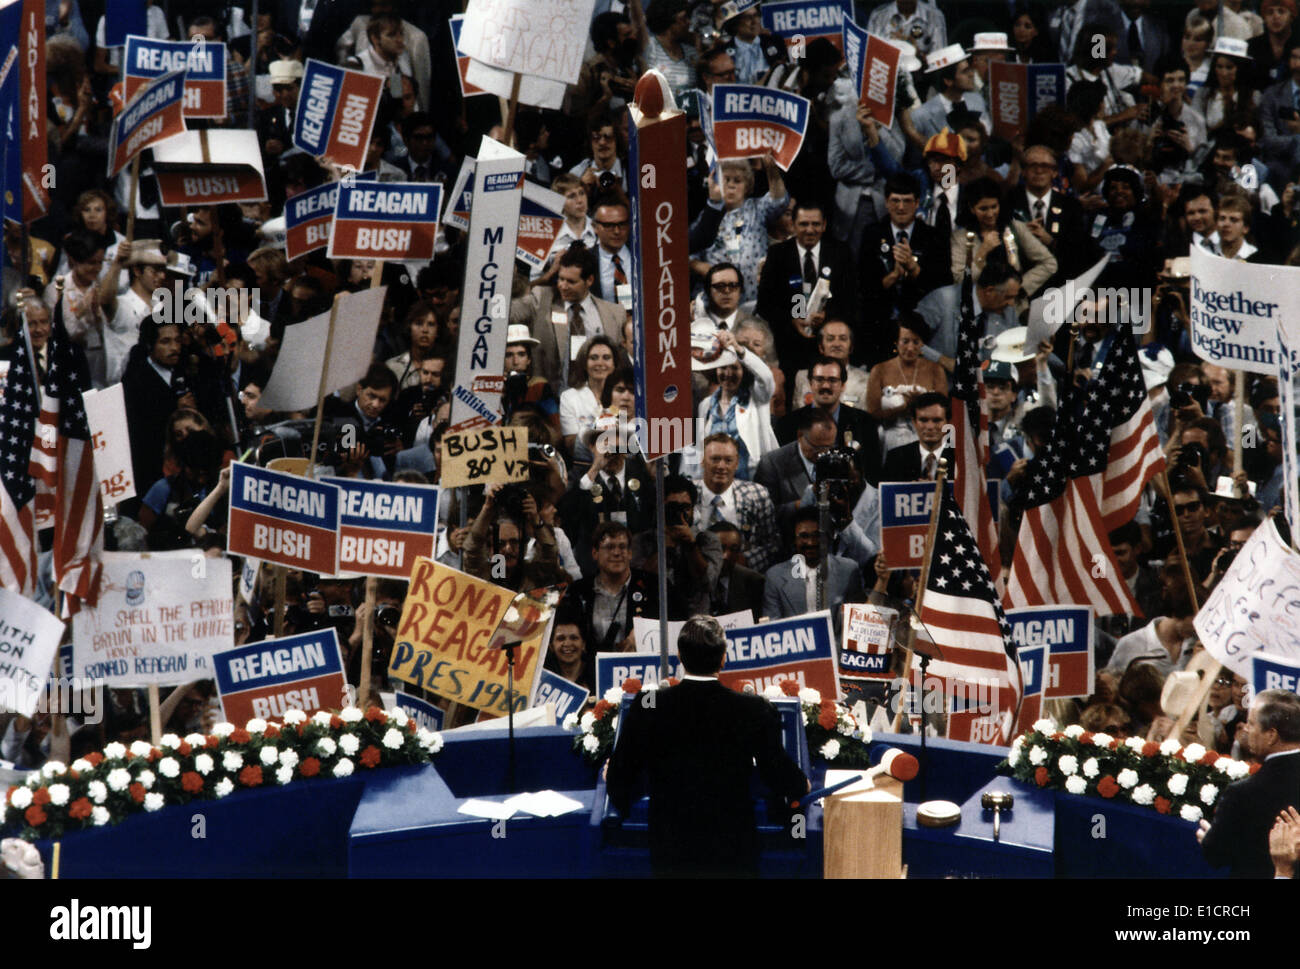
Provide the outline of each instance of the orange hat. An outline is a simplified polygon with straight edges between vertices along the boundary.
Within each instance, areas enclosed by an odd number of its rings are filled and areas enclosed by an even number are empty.
[[[933,153],[951,157],[963,162],[967,160],[967,149],[964,141],[961,136],[944,127],[938,134],[932,136],[926,143],[924,149],[924,155]]]

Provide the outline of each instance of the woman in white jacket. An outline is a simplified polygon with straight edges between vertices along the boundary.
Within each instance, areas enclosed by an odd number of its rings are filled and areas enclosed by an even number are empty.
[[[735,478],[749,481],[762,455],[779,446],[772,428],[769,407],[775,388],[772,372],[760,357],[739,344],[730,330],[718,330],[716,336],[720,353],[713,359],[693,359],[693,367],[698,370],[715,369],[718,388],[699,403],[697,440],[704,440],[710,433],[727,432],[737,441],[741,457]]]

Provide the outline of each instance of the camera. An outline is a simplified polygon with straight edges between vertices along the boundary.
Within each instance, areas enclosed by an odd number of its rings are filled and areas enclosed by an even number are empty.
[[[530,483],[522,482],[512,482],[501,487],[497,492],[494,499],[503,516],[515,521],[522,527],[526,520],[524,509],[524,500],[532,494]]]
[[[377,606],[374,616],[375,622],[378,627],[387,626],[397,627],[400,623],[401,611],[398,607],[387,604]]]
[[[856,480],[855,453],[847,448],[840,447],[828,450],[819,455],[814,466],[814,478],[819,496],[823,484],[827,484],[827,499],[830,506],[833,527],[838,531],[847,526],[852,514],[852,487]]]
[[[1196,383],[1184,382],[1169,390],[1171,406],[1179,408],[1188,406],[1194,402],[1198,404],[1204,413],[1208,403],[1209,387]]]
[[[668,502],[664,504],[665,527],[692,526],[692,505],[687,502]]]
[[[618,186],[618,178],[611,172],[602,172],[598,178],[599,191],[603,193],[609,191]]]
[[[1174,470],[1196,467],[1203,469],[1207,468],[1210,462],[1208,452],[1200,443],[1192,442],[1182,446],[1174,463]]]

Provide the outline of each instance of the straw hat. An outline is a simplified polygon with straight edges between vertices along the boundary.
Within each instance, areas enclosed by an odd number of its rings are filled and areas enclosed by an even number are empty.
[[[967,53],[960,44],[951,44],[928,55],[926,63],[926,73],[932,73],[957,64],[967,59]]]

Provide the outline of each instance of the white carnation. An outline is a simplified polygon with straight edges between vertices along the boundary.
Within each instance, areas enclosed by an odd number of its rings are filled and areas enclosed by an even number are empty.
[[[603,699],[608,702],[616,705],[621,703],[624,692],[621,686],[615,686],[608,689],[604,694]]]
[[[398,707],[388,711],[388,719],[399,727],[404,727],[410,718],[402,708]]]
[[[1227,770],[1228,776],[1233,780],[1237,780],[1246,776],[1250,773],[1249,764],[1243,761],[1232,760],[1229,764]]]
[[[190,733],[184,739],[185,742],[190,744],[192,748],[202,748],[206,743],[206,736],[200,733]]]
[[[131,782],[131,775],[125,768],[117,768],[109,772],[107,779],[108,787],[115,792],[121,792],[127,788]]]
[[[31,789],[25,786],[16,788],[11,794],[9,800],[10,805],[14,808],[21,811],[26,809],[32,802],[33,795]]]
[[[151,790],[157,777],[151,770],[144,770],[139,773],[136,778],[146,790]]]
[[[1125,739],[1124,743],[1132,750],[1140,753],[1146,742],[1141,736],[1131,736]]]
[[[242,768],[244,764],[244,760],[243,756],[239,751],[228,751],[223,754],[222,761],[223,770],[234,772]]]
[[[346,758],[342,758],[333,766],[333,775],[340,778],[352,775],[354,768],[352,761]]]
[[[233,791],[234,785],[229,777],[224,777],[214,786],[214,793],[219,798],[223,798]]]
[[[1185,760],[1189,763],[1195,763],[1205,756],[1207,752],[1206,748],[1202,745],[1198,743],[1193,743],[1184,748],[1183,753]]]
[[[1092,745],[1099,747],[1109,747],[1109,745],[1114,739],[1112,736],[1104,733],[1095,733],[1092,738]]]
[[[355,735],[349,734],[345,734],[339,737],[338,745],[344,754],[350,757],[354,756],[359,749],[360,744],[359,740]]]
[[[332,716],[328,711],[319,711],[311,717],[312,722],[320,726],[329,727],[331,722]]]
[[[767,699],[772,700],[776,700],[782,698],[784,694],[780,687],[774,684],[769,684],[763,691],[762,695]]]
[[[1202,809],[1199,806],[1191,804],[1182,805],[1180,812],[1180,817],[1187,821],[1194,822],[1200,821],[1203,815]]]
[[[194,761],[195,770],[201,775],[206,776],[214,769],[214,762],[212,756],[206,753],[202,753],[195,756]]]
[[[1160,744],[1159,749],[1160,754],[1167,756],[1172,756],[1182,749],[1182,746],[1177,739],[1172,737],[1166,739]]]
[[[167,733],[160,738],[159,745],[161,748],[171,750],[179,747],[181,740],[177,734],[173,733]]]
[[[383,746],[389,749],[395,750],[401,748],[404,739],[402,732],[394,728],[389,728],[384,735],[382,739]]]
[[[803,704],[820,704],[821,700],[821,694],[816,689],[809,687],[802,687],[798,693],[798,699]]]
[[[1186,791],[1188,784],[1188,776],[1183,773],[1173,773],[1166,782],[1166,786],[1170,793],[1176,796],[1182,796]]]
[[[93,765],[87,760],[83,758],[76,759],[71,766],[73,770],[82,773],[93,770]]]
[[[66,804],[70,795],[70,788],[65,784],[52,784],[49,788],[50,803],[55,806],[62,806]]]
[[[591,753],[596,752],[600,746],[599,740],[592,734],[586,734],[583,738],[583,745],[585,750]]]
[[[1123,788],[1127,790],[1135,787],[1139,780],[1139,776],[1136,771],[1130,768],[1125,768],[1118,773],[1117,780],[1118,784]]]
[[[1144,783],[1133,790],[1132,797],[1134,803],[1141,805],[1149,805],[1153,803],[1155,796],[1155,790],[1148,784]]]
[[[594,725],[595,719],[594,714],[590,711],[583,713],[579,722],[582,730],[585,734],[590,731]]]
[[[91,800],[96,804],[101,804],[107,799],[108,789],[104,782],[100,780],[93,780],[88,785],[88,794]]]
[[[360,708],[349,706],[340,711],[339,716],[346,723],[354,723],[359,722],[364,718],[364,713]]]
[[[1039,733],[1050,734],[1055,732],[1056,726],[1055,721],[1049,718],[1041,718],[1032,724],[1032,730]]]
[[[1087,782],[1081,777],[1075,775],[1067,778],[1065,783],[1065,787],[1067,791],[1073,794],[1083,794],[1087,788]]]
[[[830,739],[825,742],[820,749],[820,755],[828,761],[834,760],[840,754],[840,742],[834,739]]]
[[[437,732],[421,728],[417,735],[420,744],[431,754],[436,754],[442,749],[444,742],[441,734]]]
[[[1071,724],[1065,728],[1063,732],[1068,738],[1075,739],[1082,735],[1084,728],[1077,724]]]
[[[285,712],[282,718],[283,723],[287,725],[297,725],[305,722],[308,718],[304,711],[297,709],[290,709]]]
[[[137,740],[131,744],[129,749],[131,754],[137,757],[147,757],[153,749],[150,743],[141,740]]]
[[[279,752],[279,762],[283,765],[291,768],[295,766],[299,763],[299,756],[295,750],[291,749],[286,749]]]
[[[1077,758],[1072,755],[1064,755],[1058,759],[1058,767],[1061,772],[1066,775],[1073,775],[1077,773],[1078,769],[1078,763]]]
[[[1219,792],[1219,788],[1212,784],[1204,784],[1199,791],[1199,797],[1202,802],[1207,805],[1213,805]]]
[[[1008,757],[1008,762],[1010,766],[1014,767],[1018,765],[1020,761],[1022,753],[1023,737],[1017,737],[1012,743]]]
[[[158,763],[159,772],[166,778],[174,778],[178,776],[180,771],[180,763],[174,757],[165,757]]]
[[[67,770],[66,765],[59,761],[55,760],[50,760],[45,763],[41,770],[42,776],[47,779],[55,777],[64,774]]]
[[[326,737],[322,737],[317,741],[316,748],[319,753],[325,757],[330,757],[334,755],[337,749],[337,744],[332,738]]]
[[[146,811],[153,812],[161,809],[165,803],[165,797],[160,793],[152,792],[145,795],[144,806]]]
[[[104,746],[103,753],[106,759],[119,759],[125,757],[126,753],[126,748],[122,743],[114,741]]]
[[[840,720],[837,725],[837,732],[846,736],[852,736],[856,729],[856,724],[850,717],[845,717]]]
[[[212,729],[212,734],[217,737],[223,739],[233,733],[236,728],[233,724],[224,721],[215,725]]]
[[[578,716],[576,712],[572,712],[567,714],[562,722],[563,729],[570,731],[575,729],[578,724]]]
[[[659,689],[661,684],[657,681],[649,680],[643,683],[643,691],[653,692]]]
[[[104,826],[110,821],[110,814],[107,808],[101,806],[97,806],[92,808],[92,821],[95,826]]]
[[[1029,755],[1029,759],[1032,766],[1041,766],[1047,759],[1047,753],[1045,749],[1035,744],[1030,750]]]
[[[293,767],[287,764],[281,766],[276,770],[275,774],[277,782],[282,785],[290,782],[293,777]]]
[[[861,728],[861,734],[860,739],[865,744],[870,744],[873,740],[873,733],[868,725]]]
[[[259,758],[262,764],[269,767],[277,763],[279,756],[279,751],[275,747],[267,745],[261,748],[259,754]]]
[[[1094,757],[1084,761],[1082,765],[1082,772],[1088,778],[1095,778],[1099,773],[1099,764],[1096,758]]]
[[[245,728],[248,733],[253,734],[263,733],[266,729],[268,724],[266,720],[261,718],[253,718],[248,721]]]

